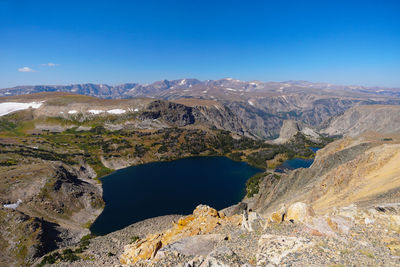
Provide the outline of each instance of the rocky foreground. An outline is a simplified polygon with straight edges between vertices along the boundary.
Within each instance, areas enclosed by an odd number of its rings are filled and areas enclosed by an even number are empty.
[[[365,209],[353,205],[338,208],[324,215],[316,215],[310,206],[298,201],[287,208],[283,208],[271,214],[267,219],[254,212],[241,211],[241,215],[236,214],[228,216],[223,213],[240,212],[238,206],[219,212],[207,206],[199,205],[190,216],[180,217],[163,217],[146,221],[143,225],[130,228],[129,233],[125,230],[124,235],[114,233],[104,237],[95,238],[85,253],[86,259],[69,263],[58,264],[58,266],[398,266],[400,262],[400,203],[383,204]],[[150,233],[145,237],[133,241],[126,238],[138,228],[145,229],[161,230],[156,233]],[[109,245],[113,242],[120,245],[126,243],[123,251],[119,251],[117,255],[110,253],[106,254],[102,248],[107,247],[112,250]],[[175,220],[170,228],[165,228],[166,221]]]
[[[152,243],[152,239],[146,239],[127,246],[120,258],[121,263],[135,263],[140,266],[152,265],[157,266],[273,266],[327,266],[331,265],[386,266],[394,266],[400,264],[399,218],[398,214],[400,205],[394,204],[372,207],[367,210],[358,209],[355,205],[340,208],[333,212],[321,216],[314,215],[311,208],[305,204],[299,202],[290,206],[282,215],[279,221],[274,216],[264,219],[255,212],[243,213],[240,223],[232,222],[226,224],[222,223],[203,235],[193,235],[162,247],[152,246],[153,250],[151,256],[145,259],[138,259],[143,252],[142,248]],[[200,206],[194,211],[194,215],[201,211],[207,211],[195,219],[213,221],[217,218],[222,221],[226,221],[222,212],[218,213],[209,207]],[[178,223],[176,227],[190,230],[197,227],[182,225]]]

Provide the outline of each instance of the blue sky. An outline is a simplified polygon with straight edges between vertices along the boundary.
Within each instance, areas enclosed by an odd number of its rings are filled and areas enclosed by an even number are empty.
[[[287,1],[218,1],[198,0],[174,1],[99,1],[42,1],[0,0],[0,88],[30,84],[65,84],[86,82],[116,84],[127,82],[138,82],[147,83],[163,79],[196,78],[204,80],[231,77],[243,80],[281,81],[288,80],[302,80],[375,86],[400,87],[400,1],[353,1],[349,0]]]

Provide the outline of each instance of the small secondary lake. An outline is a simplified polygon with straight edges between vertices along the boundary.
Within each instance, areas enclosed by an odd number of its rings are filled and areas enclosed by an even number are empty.
[[[309,159],[297,158],[292,158],[294,159],[287,160],[275,169],[276,172],[283,172],[286,170],[291,170],[299,168],[309,168],[312,164],[314,162],[314,158]],[[309,148],[315,153],[321,148],[310,147]]]
[[[198,204],[206,204],[218,210],[237,203],[245,196],[245,184],[248,178],[262,170],[252,167],[246,163],[233,161],[225,157],[192,157],[169,162],[159,162],[140,165],[119,170],[106,177],[102,178],[103,196],[106,203],[104,210],[91,227],[91,231],[97,235],[103,235],[123,228],[133,223],[149,218],[171,214],[190,214]]]
[[[282,164],[275,169],[276,172],[283,172],[286,170],[291,170],[299,168],[307,168],[311,166],[314,160],[315,159],[308,159],[296,158],[292,158],[294,159],[287,160]]]

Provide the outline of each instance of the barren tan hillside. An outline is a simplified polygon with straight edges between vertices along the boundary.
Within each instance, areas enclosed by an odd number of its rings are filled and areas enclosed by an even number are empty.
[[[382,133],[395,133],[400,131],[400,106],[388,105],[361,105],[349,109],[342,114],[329,120],[329,121],[320,132],[330,135],[342,135],[354,137],[368,131],[374,131]]]

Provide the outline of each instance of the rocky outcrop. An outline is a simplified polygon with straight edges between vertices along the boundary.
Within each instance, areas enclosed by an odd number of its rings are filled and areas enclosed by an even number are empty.
[[[302,202],[296,202],[289,206],[285,219],[290,221],[297,222],[305,221],[306,218],[314,215],[314,213],[313,208]]]
[[[319,143],[323,141],[321,135],[311,128],[304,125],[298,122],[291,120],[285,120],[282,126],[280,131],[279,138],[276,139],[271,142],[278,144],[282,144],[296,141],[296,135],[301,134],[303,135],[305,139],[309,140],[315,143]]]
[[[287,142],[292,138],[299,132],[301,131],[301,125],[295,121],[291,120],[288,120],[284,121],[280,131],[279,138],[275,140],[274,141],[274,142],[279,143],[283,143]]]
[[[150,103],[147,107],[145,111],[140,114],[139,118],[143,120],[149,119],[152,120],[161,119],[172,125],[179,126],[184,126],[189,124],[193,124],[195,121],[195,117],[193,116],[193,112],[192,108],[179,104],[158,100]]]
[[[180,127],[197,123],[208,125],[216,128],[233,132],[240,135],[253,136],[249,133],[248,133],[241,120],[225,106],[217,102],[212,105],[203,105],[199,100],[197,105],[195,100],[189,105],[184,105],[179,103],[157,100],[150,103],[139,116],[139,119],[144,120],[160,120],[166,123],[170,126]],[[180,101],[184,103],[186,101]]]
[[[242,229],[249,231],[249,232],[258,231],[262,228],[264,227],[265,221],[257,212],[249,211],[251,212],[244,212],[243,214],[242,225]]]
[[[147,236],[145,240],[140,240],[131,245],[127,245],[124,252],[120,258],[121,263],[126,264],[133,264],[141,260],[153,259],[161,248],[184,238],[188,238],[197,235],[202,235],[210,233],[215,228],[219,225],[230,224],[237,225],[241,224],[241,215],[234,215],[230,217],[227,217],[222,213],[217,212],[216,210],[204,205],[199,205],[193,212],[193,214],[182,218],[171,228],[164,232]],[[191,238],[186,242],[194,242]],[[180,246],[176,244],[172,246]]]
[[[197,120],[197,121],[211,125],[218,129],[230,131],[237,134],[251,137],[255,137],[255,135],[247,129],[243,122],[241,118],[235,114],[227,107],[218,103],[218,105],[208,106],[195,106],[194,110],[194,114]]]

